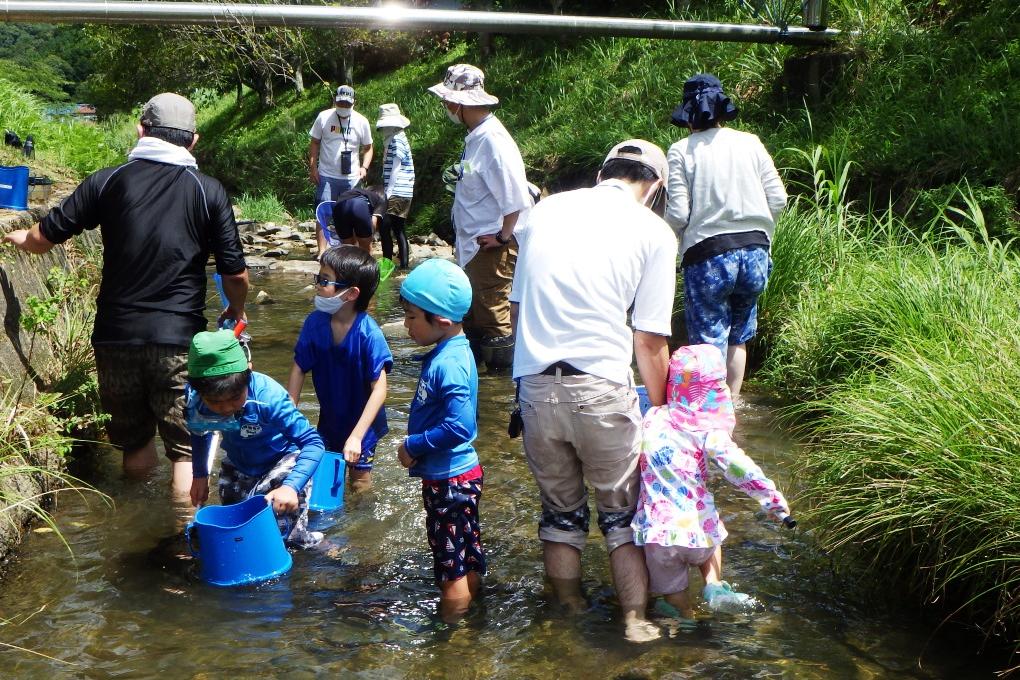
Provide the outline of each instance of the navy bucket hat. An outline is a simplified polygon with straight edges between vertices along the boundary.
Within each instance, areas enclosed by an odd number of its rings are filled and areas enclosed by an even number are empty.
[[[737,116],[738,110],[723,91],[721,82],[714,75],[703,73],[692,76],[684,84],[682,102],[674,110],[671,117],[672,123],[680,127],[691,127],[695,129],[703,129],[712,127],[720,120],[734,120]]]

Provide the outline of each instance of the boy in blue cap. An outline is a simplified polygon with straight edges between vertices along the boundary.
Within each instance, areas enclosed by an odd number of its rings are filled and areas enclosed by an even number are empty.
[[[305,487],[318,464],[324,449],[320,436],[293,404],[284,388],[268,376],[251,370],[248,358],[231,331],[222,330],[215,332],[200,332],[193,337],[189,350],[185,414],[192,441],[193,480],[190,493],[192,504],[197,507],[208,500],[211,457],[198,453],[209,451],[213,431],[222,433],[221,447],[227,453],[220,465],[219,492],[222,505],[234,504],[261,493],[273,507],[285,541],[292,547],[311,547],[322,539],[322,533],[308,531]]]
[[[440,615],[449,622],[461,617],[478,591],[486,566],[480,535],[479,504],[482,492],[483,472],[472,442],[477,435],[477,406],[478,378],[476,364],[461,322],[473,301],[470,282],[461,268],[446,260],[429,259],[410,272],[401,287],[401,303],[405,312],[404,323],[412,340],[420,346],[436,345],[424,358],[420,377],[408,418],[408,435],[398,448],[398,459],[411,475],[421,478],[428,540],[433,553],[435,578],[441,590]]]

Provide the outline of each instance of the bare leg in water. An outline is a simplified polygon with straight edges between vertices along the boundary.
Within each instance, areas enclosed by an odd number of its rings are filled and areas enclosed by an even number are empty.
[[[660,634],[657,628],[646,619],[647,593],[647,573],[641,548],[629,543],[618,547],[610,555],[610,566],[616,591],[623,613],[627,639],[634,642],[643,642],[658,638]],[[581,572],[580,551],[567,544],[545,541],[543,547],[546,572],[559,602],[571,611],[576,612],[588,606],[581,591]]]
[[[149,476],[159,463],[158,456],[155,444],[155,439],[151,439],[148,443],[140,448],[123,452],[123,469],[127,477],[134,479],[143,479]],[[192,476],[192,463],[188,461],[180,461],[172,463],[171,486],[172,494],[175,499],[189,499]]]
[[[460,620],[467,611],[472,600],[477,596],[481,582],[480,575],[474,571],[469,571],[465,576],[454,581],[439,582],[441,594],[440,601],[440,616],[445,623],[454,623]]]

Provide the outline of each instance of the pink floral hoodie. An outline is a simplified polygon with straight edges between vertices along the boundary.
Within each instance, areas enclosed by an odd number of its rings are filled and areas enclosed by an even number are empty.
[[[761,470],[733,441],[731,436],[735,423],[733,406],[725,379],[726,371],[720,351],[712,345],[703,344],[679,348],[671,357],[667,387],[667,406],[650,408],[644,419],[640,458],[641,490],[632,526],[635,544],[706,548],[721,544],[728,535],[715,507],[713,496],[706,486],[709,479],[708,460],[714,461],[731,484],[759,502],[763,509],[790,513],[786,500]]]

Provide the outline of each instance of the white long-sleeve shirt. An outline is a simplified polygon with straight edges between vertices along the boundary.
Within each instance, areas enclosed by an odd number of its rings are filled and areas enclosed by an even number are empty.
[[[714,236],[752,231],[764,232],[771,243],[776,220],[786,205],[787,194],[771,157],[756,135],[724,127],[695,132],[671,146],[667,155],[669,169],[666,220],[679,236],[681,255],[698,243]]]

